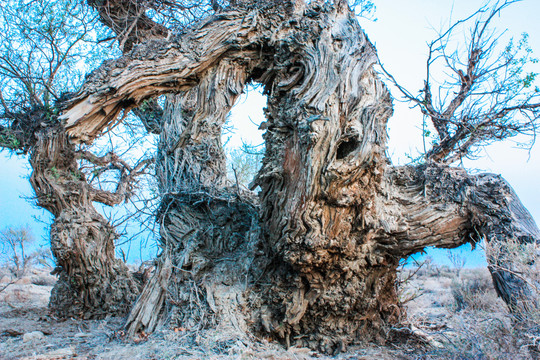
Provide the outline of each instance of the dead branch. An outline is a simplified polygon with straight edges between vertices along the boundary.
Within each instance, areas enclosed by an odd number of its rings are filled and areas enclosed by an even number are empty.
[[[247,52],[244,48],[261,41],[261,36],[265,36],[266,32],[257,32],[255,28],[261,26],[262,20],[256,11],[243,16],[237,12],[230,12],[227,16],[208,20],[206,24],[176,41],[155,41],[142,45],[135,51],[116,61],[106,64],[89,78],[84,87],[64,105],[64,111],[61,118],[65,121],[68,133],[76,141],[91,141],[106,127],[116,123],[118,115],[125,109],[130,109],[140,105],[146,100],[165,93],[183,91],[196,85],[200,76],[214,66],[228,52],[237,53],[246,59],[261,57],[259,51]],[[117,90],[114,95],[110,94],[111,86]],[[153,60],[146,59],[148,53],[152,53]],[[270,18],[264,22],[272,23]],[[108,84],[105,88],[99,84]],[[145,61],[140,62],[144,57]]]
[[[119,172],[119,178],[114,192],[96,188],[91,186],[92,178],[89,182],[92,200],[111,206],[117,205],[128,200],[133,194],[133,190],[137,178],[146,172],[149,166],[153,165],[155,158],[148,158],[141,160],[133,166],[131,166],[117,155],[112,152],[100,157],[88,151],[81,150],[76,153],[79,159],[83,159],[90,162],[98,167],[92,171],[94,178],[98,177],[108,171],[115,171]]]
[[[478,149],[493,142],[522,134],[532,136],[533,143],[540,112],[540,95],[532,85],[537,74],[526,72],[526,63],[537,61],[531,57],[525,36],[516,46],[511,40],[509,45],[496,54],[501,36],[494,31],[491,26],[492,21],[506,8],[520,0],[506,0],[497,2],[492,7],[484,6],[470,16],[453,24],[449,28],[428,44],[428,55],[426,63],[426,77],[423,88],[418,95],[414,95],[402,85],[381,65],[382,71],[403,96],[405,100],[420,108],[421,112],[430,119],[437,133],[437,137],[432,146],[424,155],[427,160],[448,164],[459,160],[464,157],[473,156]],[[465,52],[451,48],[454,34],[473,20]],[[441,65],[448,69],[447,79],[439,83],[433,80],[433,68]]]

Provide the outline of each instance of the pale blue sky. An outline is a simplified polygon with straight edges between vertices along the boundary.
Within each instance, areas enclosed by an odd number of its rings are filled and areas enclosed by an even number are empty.
[[[387,0],[376,0],[376,22],[361,19],[361,25],[366,31],[371,41],[375,43],[380,57],[384,65],[398,80],[413,90],[421,88],[425,70],[426,42],[435,36],[435,31],[449,21],[450,13],[455,20],[466,17],[486,1],[475,0],[409,0],[405,1]],[[536,220],[540,220],[540,192],[537,179],[540,175],[540,147],[536,146],[529,152],[517,149],[511,141],[492,146],[487,149],[483,158],[473,162],[465,162],[467,167],[500,174],[508,180]],[[48,214],[34,207],[20,197],[31,197],[32,193],[28,182],[29,168],[25,159],[8,158],[6,152],[1,152],[0,157],[0,228],[10,225],[20,225],[29,224],[38,238],[47,238],[46,224],[50,223]],[[421,127],[421,115],[416,111],[410,110],[406,104],[395,101],[395,111],[389,125],[389,151],[395,164],[403,164],[407,162],[406,153],[413,155],[418,153],[422,146]],[[518,37],[523,31],[530,34],[529,42],[537,57],[540,57],[540,23],[536,19],[540,11],[540,0],[525,0],[504,11],[496,23],[501,30],[508,29],[508,33]],[[247,98],[243,98],[233,112],[233,124],[241,133],[231,140],[231,144],[240,144],[240,137],[255,144],[262,142],[260,134],[250,122],[249,117],[255,122],[261,122],[265,98],[253,90]],[[479,251],[469,255],[467,261],[469,266],[480,265],[484,262]],[[440,262],[448,262],[444,251],[429,252]],[[34,221],[37,215],[44,223]],[[392,89],[393,94],[397,97],[398,93]]]

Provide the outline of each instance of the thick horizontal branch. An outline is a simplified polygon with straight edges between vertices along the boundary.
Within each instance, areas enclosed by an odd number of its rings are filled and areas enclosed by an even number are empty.
[[[452,248],[469,242],[474,244],[486,240],[486,255],[497,292],[513,311],[523,311],[540,295],[537,277],[538,254],[535,250],[540,243],[540,232],[533,218],[523,205],[509,184],[501,176],[490,174],[471,176],[461,169],[430,164],[417,167],[403,167],[389,168],[386,174],[382,195],[378,200],[379,214],[373,218],[378,219],[381,229],[378,233],[376,242],[396,256],[406,257],[429,246]]]
[[[429,246],[448,248],[456,247],[468,242],[474,242],[476,238],[471,237],[472,233],[471,211],[466,205],[467,189],[472,186],[472,180],[462,169],[426,165],[417,167],[409,166],[388,168],[383,183],[383,195],[378,199],[377,214],[373,217],[379,221],[383,229],[380,234],[381,242],[392,253],[404,257],[423,250]]]
[[[196,29],[179,39],[150,41],[139,46],[131,52],[117,60],[105,63],[102,67],[92,73],[83,88],[64,105],[64,111],[61,117],[64,121],[68,133],[75,141],[91,141],[105,128],[114,124],[121,113],[142,104],[143,101],[165,93],[184,91],[198,84],[205,73],[218,64],[223,56],[238,53],[241,60],[246,57],[245,51],[251,48],[255,49],[261,44],[268,42],[273,24],[280,24],[283,20],[279,12],[273,12],[274,20],[269,16],[261,16],[256,10],[246,14],[233,11],[210,18]],[[279,15],[280,19],[274,18]]]
[[[467,242],[475,242],[484,237],[501,239],[535,239],[540,242],[540,233],[533,219],[508,183],[499,176],[491,174],[469,175],[462,169],[431,164],[415,167],[407,166],[387,169],[383,194],[379,207],[385,212],[379,217],[388,223],[385,236],[393,237],[399,253],[409,254],[420,251],[426,246],[455,247]]]

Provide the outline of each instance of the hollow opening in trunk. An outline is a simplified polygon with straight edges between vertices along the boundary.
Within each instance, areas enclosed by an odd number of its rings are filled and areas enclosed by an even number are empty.
[[[336,159],[339,160],[343,159],[353,152],[356,148],[357,149],[360,144],[357,138],[355,137],[351,137],[342,141],[338,146],[336,154]]]
[[[223,131],[222,140],[226,155],[227,165],[227,174],[229,179],[240,186],[247,189],[255,176],[258,172],[261,166],[265,148],[264,141],[262,137],[263,132],[262,125],[265,119],[263,108],[266,104],[267,99],[262,91],[262,87],[254,85],[248,85],[229,114]]]

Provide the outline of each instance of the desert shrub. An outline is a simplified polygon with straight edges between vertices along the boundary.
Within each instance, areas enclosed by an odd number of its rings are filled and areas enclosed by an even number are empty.
[[[526,242],[515,239],[509,239],[504,242],[499,242],[495,240],[485,243],[486,254],[491,271],[495,273],[505,274],[506,277],[512,279],[512,286],[519,285],[519,290],[514,293],[516,304],[512,307],[511,316],[520,336],[520,340],[526,344],[525,346],[531,349],[539,350],[540,336],[540,255],[535,242]]]
[[[419,261],[412,259],[413,263],[414,261],[411,271],[415,273],[413,274],[418,277],[435,277],[441,275],[441,266],[435,263],[434,259],[430,256],[425,256],[423,260]]]
[[[461,254],[457,253],[454,251],[448,250],[447,253],[448,258],[451,263],[452,264],[458,278],[460,274],[466,263],[466,257],[465,257]]]
[[[448,329],[439,340],[442,346],[431,354],[433,358],[456,359],[531,359],[530,352],[526,346],[520,326],[510,314],[505,303],[497,296],[489,275],[486,271],[464,270],[459,280],[454,280],[450,285],[450,292],[452,296],[452,303],[448,305],[450,311],[447,320]]]
[[[228,168],[228,176],[231,181],[235,182],[239,185],[247,188],[261,167],[263,154],[257,147],[246,143],[244,143],[241,147],[235,148],[229,151],[227,156]]]
[[[57,279],[53,276],[41,275],[43,276],[32,276],[31,279],[31,283],[35,285],[42,286],[52,286],[56,283]]]
[[[455,311],[461,311],[465,309],[480,310],[487,310],[491,305],[491,301],[494,297],[493,285],[485,279],[479,278],[473,278],[475,279],[457,280],[452,281],[451,286],[451,291],[454,301]],[[490,297],[490,291],[492,294]]]
[[[517,337],[516,330],[508,316],[503,312],[499,312],[476,310],[469,309],[456,314],[452,318],[449,323],[452,332],[441,340],[443,347],[434,352],[435,358],[454,359],[530,359],[528,351],[522,348],[517,341]]]
[[[0,254],[0,263],[3,263],[12,273],[15,277],[19,277],[23,276],[31,262],[34,258],[34,254],[28,254],[27,247],[32,245],[34,241],[34,237],[28,226],[23,227],[8,227],[0,231],[0,247],[2,250]]]
[[[520,243],[511,239],[504,243],[492,242],[486,246],[486,254],[492,270],[505,271],[514,275],[517,281],[522,281],[527,284],[525,296],[519,293],[521,304],[510,311],[506,304],[496,295],[490,276],[484,271],[463,271],[460,280],[455,280],[451,283],[452,305],[448,324],[451,329],[442,340],[444,347],[437,352],[438,358],[461,359],[540,359],[540,320],[539,291],[540,277],[535,244]]]

